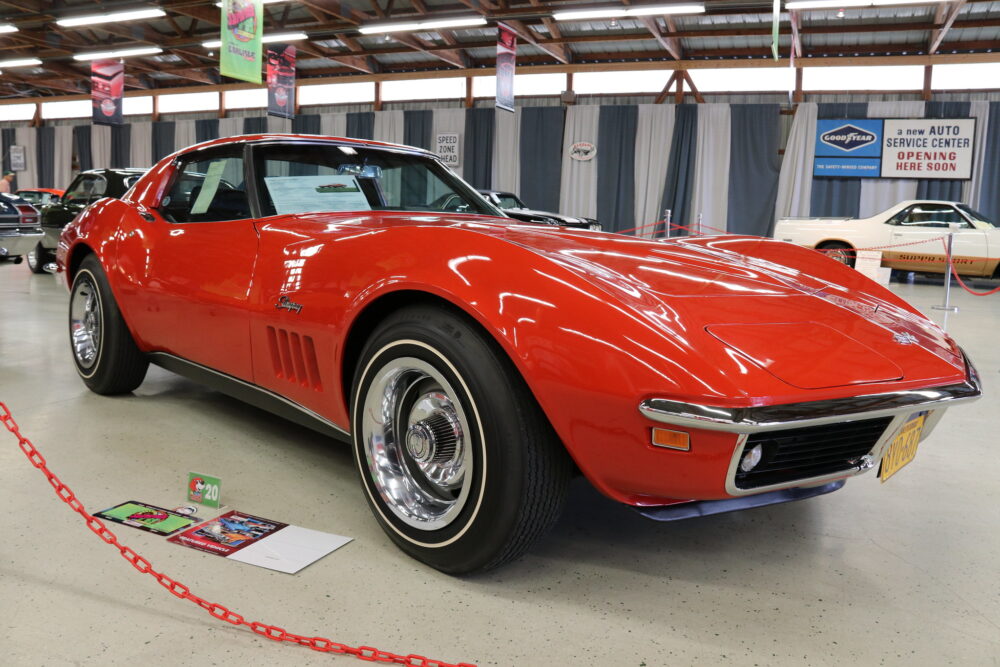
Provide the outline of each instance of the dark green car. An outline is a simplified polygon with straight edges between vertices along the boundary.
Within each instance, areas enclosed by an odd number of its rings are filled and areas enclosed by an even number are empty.
[[[45,236],[27,256],[29,266],[34,273],[43,273],[45,265],[55,261],[55,252],[62,229],[79,213],[92,203],[104,197],[120,198],[147,170],[136,168],[118,168],[114,169],[95,169],[82,172],[74,179],[62,197],[42,210],[41,225]]]

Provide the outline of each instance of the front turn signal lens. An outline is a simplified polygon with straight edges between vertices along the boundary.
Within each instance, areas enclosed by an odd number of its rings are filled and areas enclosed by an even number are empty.
[[[690,438],[688,433],[684,432],[660,428],[653,428],[651,442],[654,446],[682,451],[690,451]]]

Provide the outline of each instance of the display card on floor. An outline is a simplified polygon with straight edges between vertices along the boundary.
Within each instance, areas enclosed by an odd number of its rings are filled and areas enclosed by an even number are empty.
[[[234,510],[173,537],[169,541],[191,548],[216,554],[234,560],[291,574],[298,571],[351,541],[352,538],[335,535],[245,514]]]
[[[129,501],[99,512],[94,516],[162,535],[170,535],[187,528],[198,521],[178,512],[134,501]]]

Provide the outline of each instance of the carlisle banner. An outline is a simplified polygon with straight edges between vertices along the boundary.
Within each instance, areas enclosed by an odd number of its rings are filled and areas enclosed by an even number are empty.
[[[267,56],[268,115],[286,118],[294,118],[295,101],[295,79],[296,47],[292,45],[275,44],[268,47]]]
[[[496,91],[495,104],[497,108],[514,112],[514,99],[513,84],[515,69],[517,38],[515,33],[503,24],[498,24],[498,34],[496,64]]]
[[[221,34],[220,63],[220,71],[222,75],[258,84],[262,82],[261,74],[262,64],[262,41],[263,21],[262,0],[223,0],[220,30]]]
[[[116,125],[123,125],[122,104],[124,77],[124,66],[120,60],[93,60],[91,66],[91,74],[92,120],[93,124]]]

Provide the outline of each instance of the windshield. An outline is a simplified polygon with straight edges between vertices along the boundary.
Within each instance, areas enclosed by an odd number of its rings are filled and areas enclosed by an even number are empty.
[[[435,159],[423,155],[355,146],[343,146],[332,144],[276,144],[258,146],[254,152],[254,170],[264,216],[314,212],[365,211],[371,210],[394,211],[456,212],[503,217],[502,213]]]
[[[977,227],[986,227],[993,228],[995,227],[994,223],[987,218],[987,217],[964,204],[957,204],[957,207],[975,223]]]

